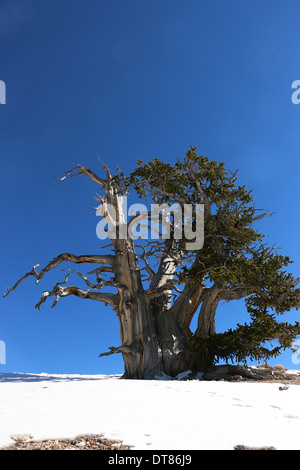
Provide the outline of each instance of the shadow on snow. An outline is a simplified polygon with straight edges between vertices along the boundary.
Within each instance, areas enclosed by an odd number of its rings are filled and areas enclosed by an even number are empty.
[[[46,381],[59,382],[77,381],[92,380],[101,380],[111,378],[119,379],[122,375],[99,375],[91,376],[93,375],[59,374],[49,374],[43,373],[39,374],[27,373],[0,373],[0,383],[3,382],[42,382]]]

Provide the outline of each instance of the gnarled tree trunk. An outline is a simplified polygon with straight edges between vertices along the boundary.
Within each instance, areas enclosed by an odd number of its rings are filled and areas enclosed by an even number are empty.
[[[157,335],[153,323],[149,303],[142,285],[140,272],[131,240],[122,240],[118,242],[118,247],[116,258],[115,279],[118,286],[120,300],[118,311],[118,317],[120,325],[120,334],[122,347],[122,351],[125,367],[125,377],[137,379],[150,379],[161,374],[161,368],[157,346],[158,342]]]

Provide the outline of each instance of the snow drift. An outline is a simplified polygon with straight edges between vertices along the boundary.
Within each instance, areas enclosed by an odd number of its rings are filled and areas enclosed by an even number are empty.
[[[121,440],[136,450],[231,450],[238,444],[253,447],[272,446],[279,450],[300,450],[300,412],[299,385],[290,385],[285,390],[280,383],[262,383],[249,381],[237,382],[189,380],[155,380],[149,381],[121,380],[120,376],[36,374],[10,373],[12,374],[0,374],[0,447],[12,443],[10,436],[18,434],[30,434],[34,439],[69,438],[79,434],[103,434],[105,438]]]

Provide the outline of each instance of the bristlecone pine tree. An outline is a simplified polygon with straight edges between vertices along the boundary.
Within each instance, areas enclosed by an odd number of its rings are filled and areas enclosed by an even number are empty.
[[[99,356],[121,353],[124,361],[124,378],[139,379],[152,379],[164,373],[173,377],[186,370],[206,370],[222,359],[245,363],[246,359],[265,360],[278,355],[284,348],[293,348],[293,342],[300,333],[300,325],[277,321],[281,314],[299,307],[300,296],[299,281],[284,269],[292,261],[264,243],[264,237],[254,229],[255,222],[271,214],[255,208],[251,192],[244,186],[237,186],[237,174],[226,170],[223,162],[210,161],[207,157],[197,155],[196,148],[191,147],[184,158],[173,165],[158,159],[145,163],[139,159],[136,169],[127,177],[119,168],[113,177],[104,163],[105,179],[79,164],[64,175],[61,180],[70,175],[86,175],[104,190],[104,196],[97,198],[102,216],[114,218],[107,232],[111,239],[112,254],[77,255],[69,253],[60,254],[39,272],[33,266],[5,295],[15,289],[27,276],[34,276],[38,282],[48,271],[65,261],[76,263],[91,263],[96,267],[87,275],[93,275],[92,279],[75,270],[70,270],[82,278],[88,288],[67,285],[69,272],[62,283],[57,283],[51,291],[45,291],[37,305],[38,310],[49,296],[54,296],[53,308],[59,299],[70,295],[103,302],[113,308],[119,320],[121,345]],[[188,205],[195,208],[199,203],[204,210],[204,243],[201,249],[187,249],[185,234],[176,240],[175,216],[169,215],[170,231],[169,236],[161,236],[147,240],[137,238],[129,228],[142,221],[135,215],[128,222],[123,206],[124,196],[131,191],[147,204]],[[215,315],[220,302],[237,300],[244,298],[250,318],[249,322],[222,333],[216,333]],[[197,314],[197,326],[193,334],[190,329],[191,321]],[[192,211],[193,226],[196,231],[196,214]]]

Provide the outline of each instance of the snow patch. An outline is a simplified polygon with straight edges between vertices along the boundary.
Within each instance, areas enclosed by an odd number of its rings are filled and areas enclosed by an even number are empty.
[[[263,383],[251,381],[237,382],[194,380],[189,380],[189,370],[172,379],[164,374],[156,380],[124,380],[117,376],[94,375],[90,376],[49,374],[0,374],[0,447],[14,443],[10,436],[23,435],[31,435],[34,440],[68,438],[85,434],[102,434],[108,439],[120,440],[138,450],[232,450],[237,445],[257,448],[267,446],[282,450],[300,450],[300,414],[299,385],[292,385],[280,390],[281,382]]]
[[[157,380],[172,380],[172,377],[168,375],[163,372],[162,372],[160,376],[156,375],[155,378]]]
[[[193,374],[191,370],[187,370],[187,371],[180,373],[176,376],[176,379],[179,380],[184,380],[191,379]]]

